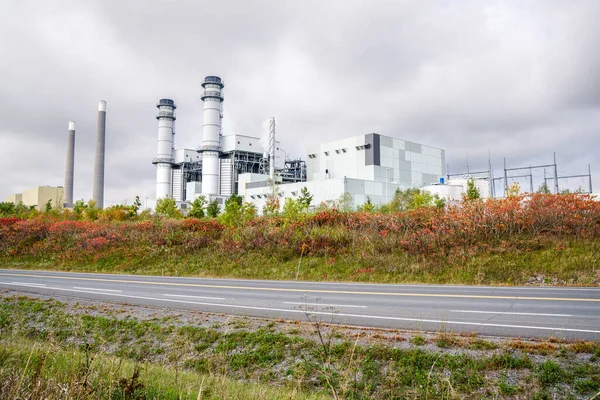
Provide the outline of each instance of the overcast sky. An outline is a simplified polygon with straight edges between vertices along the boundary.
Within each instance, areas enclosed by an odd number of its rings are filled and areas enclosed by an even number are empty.
[[[224,132],[259,136],[268,117],[275,116],[281,145],[293,157],[304,157],[308,144],[373,132],[444,148],[451,172],[465,171],[467,153],[471,170],[486,169],[490,151],[495,174],[502,175],[503,156],[511,167],[552,163],[552,152],[557,151],[559,175],[586,173],[590,163],[596,193],[600,187],[600,0],[528,1],[355,1],[351,0],[289,1],[202,1],[106,0],[102,1],[0,0],[0,199],[33,186],[63,185],[68,121],[77,121],[74,198],[91,199],[96,117],[99,100],[107,100],[107,137],[105,205],[155,196],[155,168],[151,163],[157,148],[156,100],[167,96],[178,102],[176,147],[196,148],[202,139],[201,81],[205,75],[218,75],[225,79]],[[587,179],[561,180],[561,187],[587,187]],[[536,189],[542,181],[542,169],[534,175]]]

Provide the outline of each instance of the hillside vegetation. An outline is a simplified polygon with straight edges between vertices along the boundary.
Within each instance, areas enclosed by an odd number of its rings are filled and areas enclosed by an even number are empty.
[[[467,200],[459,204],[446,205],[434,199],[405,198],[403,193],[396,193],[393,201],[378,210],[367,204],[358,211],[347,211],[342,203],[311,212],[299,201],[286,202],[282,212],[272,212],[267,216],[256,217],[256,210],[236,199],[229,201],[220,217],[185,218],[157,216],[144,212],[138,214],[136,206],[116,206],[103,210],[85,207],[72,211],[50,210],[44,213],[13,209],[11,216],[0,217],[0,264],[5,267],[129,273],[275,279],[295,279],[312,280],[478,284],[524,284],[531,282],[588,285],[599,284],[598,259],[600,231],[600,203],[583,194],[512,196],[505,199]]]
[[[345,330],[312,317],[307,318],[308,323],[262,320],[243,317],[229,317],[179,310],[175,312],[145,307],[125,307],[91,302],[69,303],[23,297],[0,297],[0,398],[45,399],[316,399],[572,399],[590,399],[600,390],[600,345],[596,342],[562,342],[552,338],[542,341],[504,340],[443,332],[433,335],[412,335],[395,331]]]

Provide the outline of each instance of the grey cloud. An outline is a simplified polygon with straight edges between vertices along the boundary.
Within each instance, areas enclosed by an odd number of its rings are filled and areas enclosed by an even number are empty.
[[[30,186],[63,183],[67,120],[77,119],[75,198],[90,198],[97,103],[101,98],[108,101],[106,194],[107,204],[154,196],[154,168],[150,162],[156,150],[156,100],[167,96],[178,102],[176,146],[194,148],[200,143],[202,127],[201,78],[211,73],[226,79],[225,131],[260,136],[264,120],[275,115],[282,147],[293,157],[304,155],[307,144],[373,131],[445,148],[451,169],[458,170],[468,152],[472,169],[486,168],[489,148],[495,170],[501,170],[503,156],[512,165],[546,163],[556,150],[560,167],[569,173],[582,173],[591,162],[594,176],[600,176],[598,164],[600,116],[600,55],[597,51],[599,3],[593,0],[574,2],[552,1],[507,2],[485,1],[424,1],[420,2],[354,1],[91,1],[4,2],[0,7],[0,171],[0,198]]]

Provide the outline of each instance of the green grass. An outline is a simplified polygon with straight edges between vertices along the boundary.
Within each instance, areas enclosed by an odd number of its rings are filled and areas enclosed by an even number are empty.
[[[274,387],[256,382],[246,383],[216,375],[203,375],[189,371],[182,371],[152,363],[137,363],[124,358],[57,348],[41,348],[42,345],[34,341],[21,340],[10,343],[0,341],[0,394],[0,398],[34,398],[57,399],[71,398],[88,399],[108,398],[115,399],[225,399],[280,399],[284,398],[307,399],[327,399],[326,395],[301,393],[292,389]]]
[[[590,394],[600,381],[600,362],[578,359],[577,353],[589,359],[596,349],[595,342],[580,344],[574,350],[563,345],[570,357],[557,358],[521,344],[522,350],[510,350],[511,343],[497,344],[482,339],[462,338],[445,332],[431,339],[434,344],[445,342],[450,351],[407,345],[403,348],[385,346],[381,343],[356,343],[332,327],[321,327],[326,342],[321,343],[312,336],[316,325],[308,325],[289,334],[289,329],[264,321],[258,326],[249,318],[232,319],[230,324],[215,324],[210,320],[203,326],[183,322],[176,317],[141,320],[97,307],[92,315],[80,311],[88,309],[59,303],[22,297],[3,299],[0,303],[0,372],[2,380],[25,392],[31,391],[38,364],[31,364],[25,369],[31,347],[37,345],[33,360],[47,359],[40,373],[41,387],[51,386],[52,379],[80,388],[82,365],[92,364],[95,393],[88,395],[103,398],[119,390],[118,381],[135,386],[131,378],[137,365],[146,398],[188,397],[196,398],[201,380],[214,392],[204,392],[205,398],[219,398],[227,389],[229,398],[282,397],[307,398],[330,397],[333,389],[347,399],[417,398],[422,397],[437,398],[451,396],[478,398],[486,391],[499,392],[510,397],[514,390],[524,391],[534,381],[544,392],[529,391],[529,397],[542,396],[546,393],[573,391]],[[507,383],[492,376],[518,370],[518,382]],[[409,340],[412,345],[423,346],[427,341],[422,335],[415,335]],[[236,381],[257,385],[250,389]],[[25,383],[18,383],[25,370]],[[49,344],[53,347],[44,356],[44,351]],[[535,361],[528,353],[536,354]],[[61,369],[53,365],[67,365]]]
[[[542,275],[546,278],[577,285],[593,285],[598,276],[594,266],[598,264],[594,241],[580,239],[569,242],[565,250],[557,252],[556,247],[563,240],[558,240],[540,248],[480,253],[476,253],[459,262],[441,259],[431,259],[421,256],[411,256],[399,250],[386,253],[371,253],[359,248],[349,254],[330,257],[304,256],[301,265],[299,279],[311,281],[340,281],[388,283],[469,284],[514,285],[526,284],[530,277]],[[217,277],[286,280],[295,279],[299,258],[293,255],[280,255],[258,249],[246,251],[243,255],[219,253],[210,248],[202,248],[191,254],[165,250],[153,251],[135,258],[128,256],[125,250],[116,249],[91,262],[50,260],[46,257],[0,255],[0,262],[5,268],[34,269],[155,275]]]

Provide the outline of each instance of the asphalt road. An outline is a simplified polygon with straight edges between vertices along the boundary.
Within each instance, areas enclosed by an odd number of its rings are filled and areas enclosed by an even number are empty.
[[[510,287],[357,284],[187,278],[50,272],[0,269],[0,287],[19,292],[93,299],[103,301],[252,316],[304,320],[317,318],[321,321],[352,325],[429,331],[474,332],[484,335],[600,340],[600,288]]]

